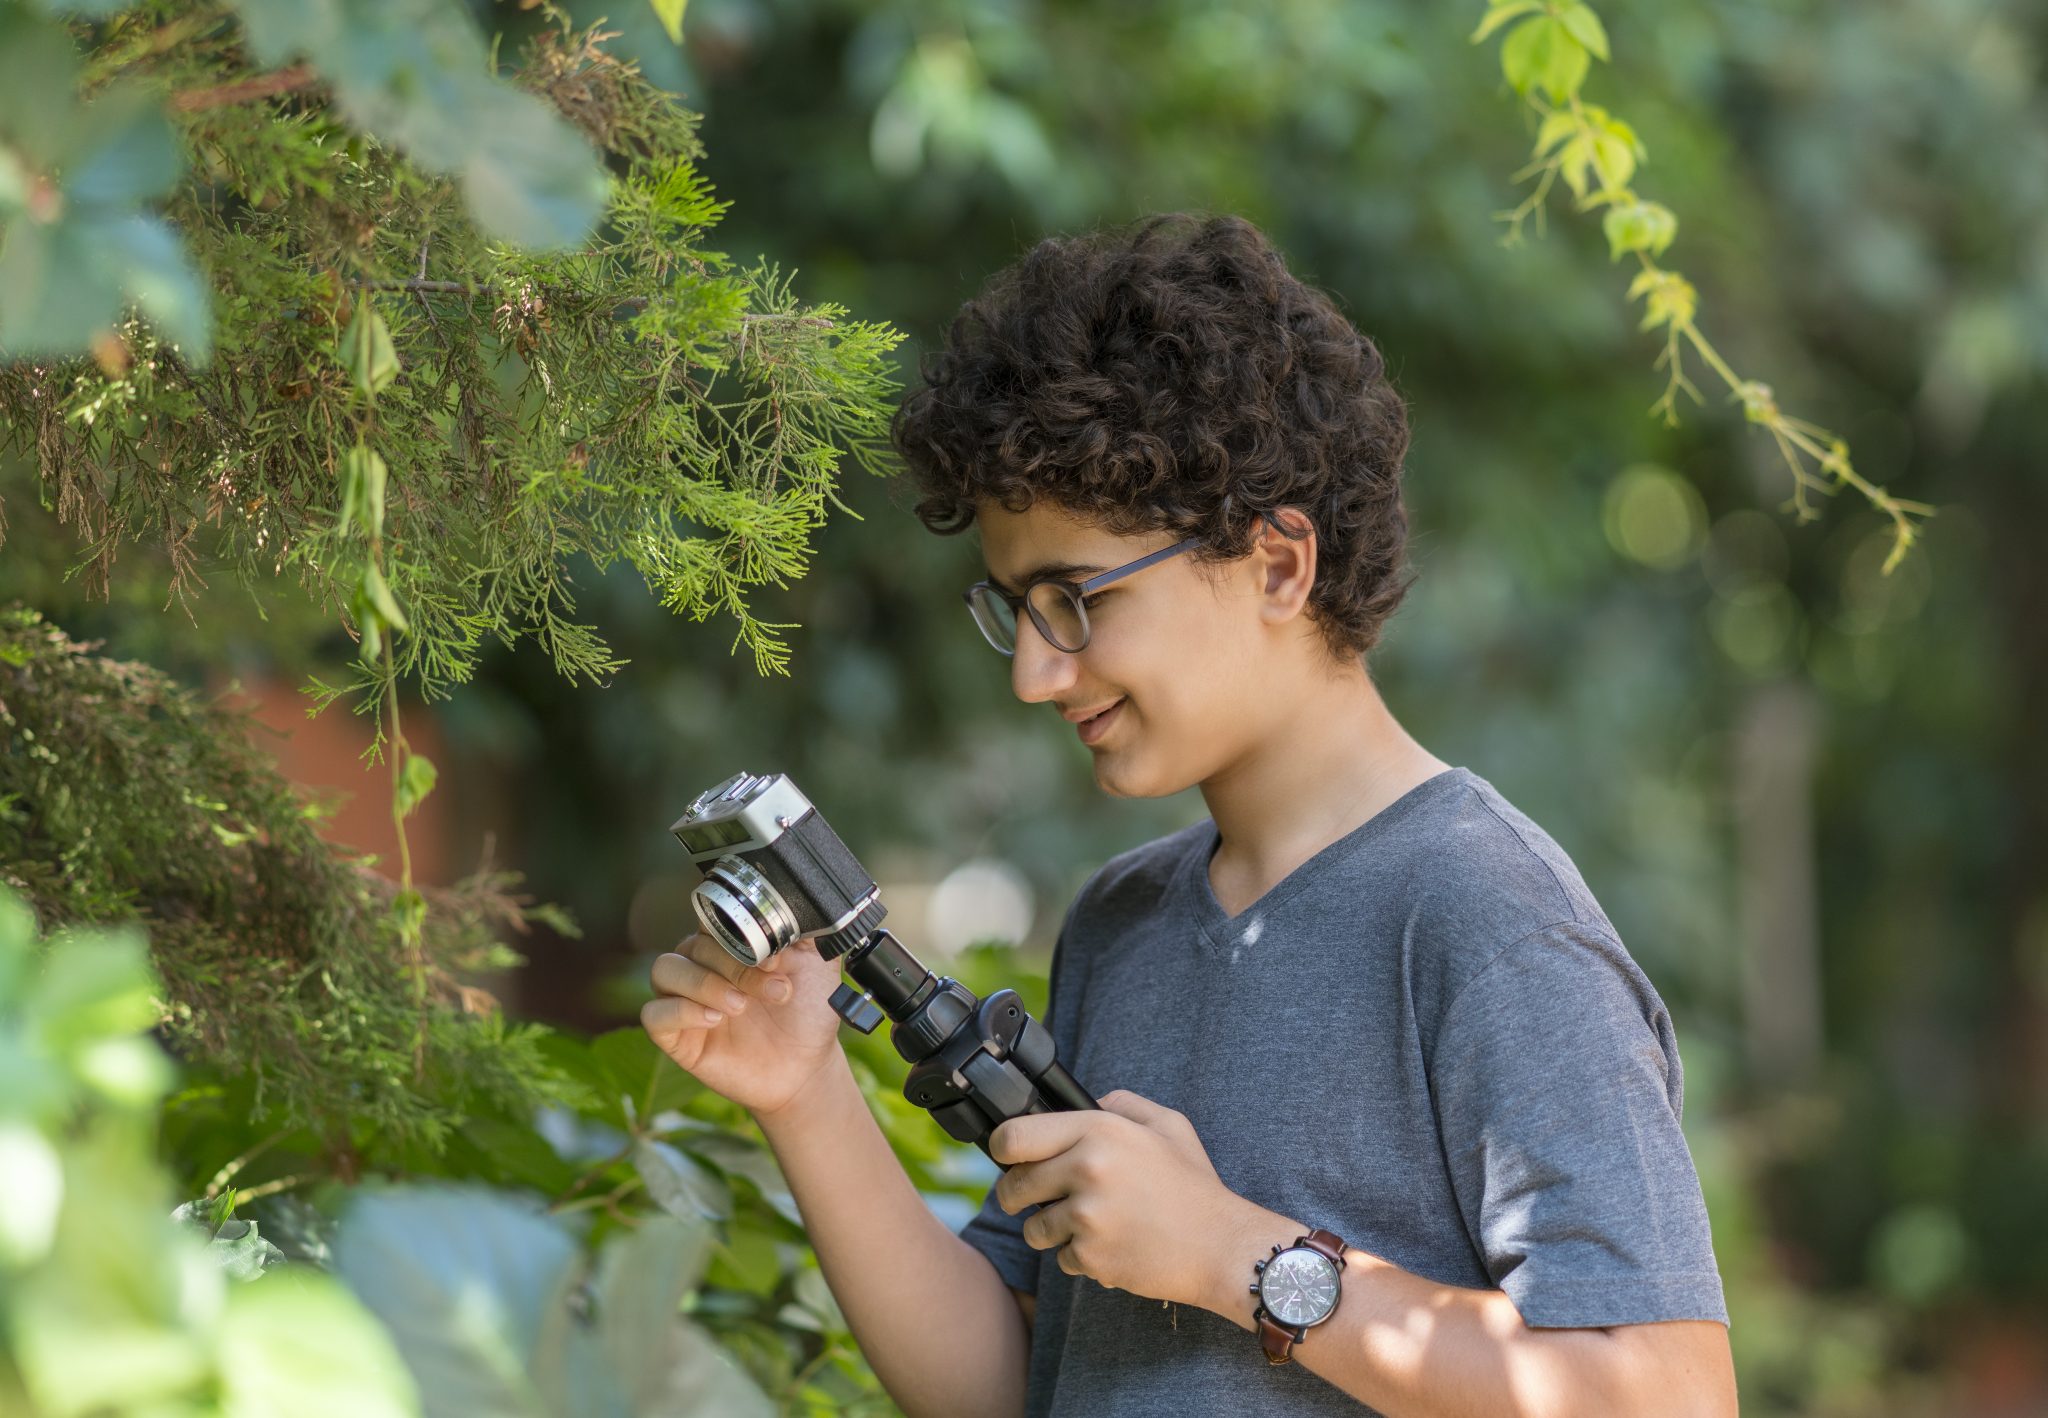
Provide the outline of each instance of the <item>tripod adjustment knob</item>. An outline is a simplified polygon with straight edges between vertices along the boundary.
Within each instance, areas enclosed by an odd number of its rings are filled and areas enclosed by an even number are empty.
[[[829,1000],[831,1007],[849,1025],[863,1034],[871,1034],[884,1019],[884,1013],[868,994],[857,990],[842,981],[834,990]]]

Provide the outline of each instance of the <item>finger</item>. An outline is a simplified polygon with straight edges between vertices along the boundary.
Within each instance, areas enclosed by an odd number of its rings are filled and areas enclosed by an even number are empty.
[[[1073,1238],[1073,1229],[1064,1204],[1053,1204],[1043,1208],[1025,1221],[1020,1231],[1021,1238],[1035,1249],[1048,1250],[1063,1246]]]
[[[707,934],[699,932],[684,939],[676,948],[675,953],[703,968],[713,971],[731,982],[738,983],[746,973],[754,968],[739,961]]]
[[[677,949],[685,957],[716,972],[741,988],[771,999],[787,998],[793,988],[779,991],[761,989],[761,982],[789,979],[781,966],[779,954],[757,966],[745,964],[734,957],[707,934],[700,932],[686,939]]]
[[[1008,1214],[1015,1215],[1034,1205],[1042,1206],[1062,1200],[1071,1195],[1078,1185],[1070,1159],[1073,1154],[1067,1153],[1047,1160],[1012,1167],[995,1182],[999,1206]]]
[[[1041,1161],[1066,1151],[1104,1121],[1104,1110],[1085,1110],[1031,1114],[1009,1119],[999,1125],[989,1136],[989,1156],[1002,1165]]]
[[[643,1027],[653,1041],[665,1051],[674,1051],[689,1032],[707,1030],[719,1024],[725,1017],[722,1012],[711,1009],[695,1001],[672,997],[662,997],[643,1002],[640,1013]]]
[[[680,954],[666,953],[657,958],[650,972],[650,982],[658,993],[688,999],[706,1007],[732,1013],[742,1012],[748,1005],[748,995],[742,986]]]
[[[1101,1110],[1150,1126],[1162,1125],[1181,1115],[1171,1108],[1128,1090],[1118,1089],[1102,1096],[1097,1100]]]

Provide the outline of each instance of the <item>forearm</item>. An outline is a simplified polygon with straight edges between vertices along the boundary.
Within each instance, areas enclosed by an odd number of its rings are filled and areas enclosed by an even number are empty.
[[[1553,1418],[1656,1413],[1674,1418],[1732,1418],[1736,1410],[1732,1372],[1708,1344],[1675,1363],[1668,1349],[1649,1355],[1637,1332],[1665,1326],[1565,1329],[1531,1329],[1504,1292],[1438,1284],[1354,1247],[1347,1252],[1338,1307],[1327,1321],[1310,1329],[1292,1349],[1292,1360],[1391,1418]],[[1288,1246],[1311,1227],[1246,1201],[1238,1224],[1217,1238],[1206,1306],[1256,1336],[1253,1263],[1275,1243]],[[1255,1341],[1247,1341],[1247,1362],[1265,1362]]]
[[[830,1289],[845,1314],[855,1339],[893,1400],[909,1418],[1020,1414],[1023,1406],[1029,1338],[1017,1301],[987,1258],[948,1229],[928,1208],[887,1143],[842,1056],[782,1115],[759,1119],[795,1198]]]

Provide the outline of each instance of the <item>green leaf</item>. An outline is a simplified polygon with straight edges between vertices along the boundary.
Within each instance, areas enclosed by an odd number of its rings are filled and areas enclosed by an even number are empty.
[[[11,220],[25,211],[35,179],[14,149],[0,145],[0,219]]]
[[[0,4],[0,146],[18,147],[33,167],[54,168],[62,156],[65,140],[79,118],[75,92],[79,64],[77,47],[67,30],[18,4]]]
[[[1547,114],[1539,127],[1533,153],[1540,158],[1558,143],[1571,136],[1578,127],[1578,118],[1570,109],[1559,109]]]
[[[1480,43],[1507,22],[1520,16],[1541,11],[1542,5],[1536,0],[1503,0],[1492,5],[1469,38],[1471,43]]]
[[[285,1262],[284,1252],[261,1236],[259,1224],[250,1220],[229,1218],[219,1214],[222,1208],[211,1202],[200,1200],[185,1203],[172,1212],[172,1219],[190,1225],[207,1239],[211,1256],[231,1280],[244,1281],[258,1279],[268,1268]],[[224,1195],[217,1201],[225,1203],[231,1200],[231,1195]]]
[[[434,789],[437,779],[437,771],[432,761],[420,754],[408,751],[401,769],[396,795],[396,807],[401,816],[411,814]]]
[[[70,1063],[77,1078],[108,1101],[120,1106],[142,1109],[156,1102],[175,1087],[175,1069],[160,1047],[151,1038],[136,1035],[98,1040],[79,1050]]]
[[[745,1138],[717,1130],[688,1133],[679,1143],[690,1155],[715,1165],[730,1178],[738,1177],[753,1185],[765,1204],[796,1226],[802,1228],[804,1223],[786,1179],[770,1150]]]
[[[366,535],[373,538],[381,536],[384,517],[387,468],[380,455],[365,445],[357,444],[343,454],[341,469],[343,484],[341,519],[344,532],[358,526]]]
[[[1610,208],[1603,218],[1603,229],[1609,241],[1611,259],[1617,260],[1629,251],[1646,251],[1654,256],[1662,253],[1676,235],[1676,216],[1660,203],[1638,201],[1630,203],[1619,203]]]
[[[650,0],[654,12],[660,19],[672,42],[680,44],[682,40],[682,28],[687,0]]]
[[[683,1323],[678,1314],[683,1295],[699,1284],[716,1241],[709,1226],[700,1220],[655,1215],[636,1230],[610,1240],[600,1258],[593,1288],[601,1320],[600,1342],[611,1367],[624,1378],[634,1412],[653,1413],[668,1379],[664,1353],[671,1333]],[[724,1413],[725,1409],[698,1400],[704,1411]]]
[[[396,893],[391,906],[402,937],[408,940],[416,939],[424,919],[426,907],[425,897],[417,889],[405,888]]]
[[[761,1390],[728,1349],[695,1323],[679,1320],[669,1324],[651,1349],[637,1352],[631,1374],[634,1393],[642,1398],[636,1412],[642,1414],[696,1413],[724,1418],[769,1418],[781,1411]]]
[[[113,325],[120,308],[120,290],[97,261],[89,222],[66,218],[49,225],[27,222],[14,222],[0,238],[0,353],[11,358],[72,355],[86,351],[94,337]]]
[[[606,1243],[591,1285],[597,1318],[595,1330],[573,1324],[561,1310],[551,1314],[536,1349],[532,1372],[556,1411],[603,1418],[664,1414],[698,1414],[729,1418],[770,1418],[778,1411],[724,1346],[678,1312],[682,1295],[697,1284],[713,1241],[705,1223],[658,1215]]]
[[[353,318],[343,334],[337,352],[339,360],[362,392],[373,397],[395,378],[400,366],[388,329],[368,291],[359,296]]]
[[[679,1109],[702,1091],[702,1086],[658,1049],[642,1027],[628,1026],[599,1035],[590,1045],[590,1051],[612,1081],[607,1103],[609,1115],[619,1117],[621,1095],[630,1099],[636,1116],[643,1109],[647,1116],[673,1109]]]
[[[160,1015],[154,999],[155,979],[140,931],[125,930],[117,932],[54,936],[40,975],[31,986],[27,1007],[47,1048],[64,1059],[111,1037],[136,1034],[157,1024]]]
[[[1646,312],[1638,329],[1647,330],[1668,322],[1679,326],[1691,321],[1696,311],[1697,290],[1689,281],[1674,272],[1646,270],[1639,274],[1631,284],[1627,295],[1630,300],[1647,295]]]
[[[476,1187],[418,1187],[367,1193],[358,1198],[343,1217],[334,1245],[337,1274],[393,1335],[402,1358],[437,1413],[543,1418],[548,1411],[527,1367],[537,1342],[577,1267],[578,1249],[563,1228],[495,1193]]]
[[[222,1418],[270,1418],[284,1413],[299,1418],[413,1418],[422,1411],[418,1388],[389,1332],[334,1279],[304,1267],[289,1267],[267,1277],[260,1286],[234,1287],[219,1333]]]
[[[37,959],[37,933],[35,917],[28,905],[12,890],[0,883],[0,1000],[12,1001],[17,998],[21,983],[30,973]],[[0,651],[0,658],[18,667],[26,661],[6,657],[4,651]]]
[[[54,1241],[64,1187],[63,1170],[55,1150],[38,1129],[19,1122],[0,1121],[0,1265],[23,1268],[43,1258]]]
[[[365,563],[360,587],[363,597],[374,611],[376,618],[397,631],[404,632],[409,629],[409,624],[378,567],[373,563]]]
[[[331,62],[337,57],[344,34],[343,0],[239,0],[236,6],[251,53],[266,68],[279,68],[297,56],[320,57]]]
[[[119,290],[134,302],[157,329],[195,364],[205,364],[211,355],[210,294],[186,258],[180,242],[165,222],[152,216],[133,214],[98,222],[93,229],[97,257]]]
[[[172,129],[162,110],[160,99],[139,83],[116,84],[81,111],[69,144],[74,153],[61,175],[62,190],[68,202],[122,208],[124,213],[143,201],[162,195],[175,184],[183,167]]]
[[[1597,14],[1584,3],[1575,3],[1568,6],[1559,13],[1558,19],[1577,41],[1594,56],[1605,62],[1610,59],[1608,39],[1604,27]]]
[[[525,247],[551,249],[573,247],[586,239],[603,214],[610,187],[602,165],[591,146],[538,97],[505,89],[474,126],[472,146],[460,168],[463,190],[471,215],[488,234]]]
[[[667,1213],[682,1218],[728,1219],[732,1213],[732,1196],[725,1181],[673,1146],[656,1140],[642,1138],[634,1144],[633,1161],[652,1198]]]
[[[775,1237],[765,1230],[742,1219],[730,1227],[707,1272],[709,1283],[742,1290],[764,1298],[774,1294],[782,1282],[783,1266]]]
[[[1586,49],[1556,17],[1547,15],[1532,19],[1514,29],[1502,47],[1501,60],[1504,75],[1519,94],[1527,94],[1532,87],[1543,87],[1554,103],[1563,103],[1576,92],[1591,62]]]

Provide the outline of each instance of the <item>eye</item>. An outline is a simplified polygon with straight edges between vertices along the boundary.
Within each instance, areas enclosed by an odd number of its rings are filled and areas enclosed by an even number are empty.
[[[1095,609],[1106,596],[1111,593],[1104,591],[1094,593],[1083,597],[1081,603],[1084,609],[1091,610]]]

